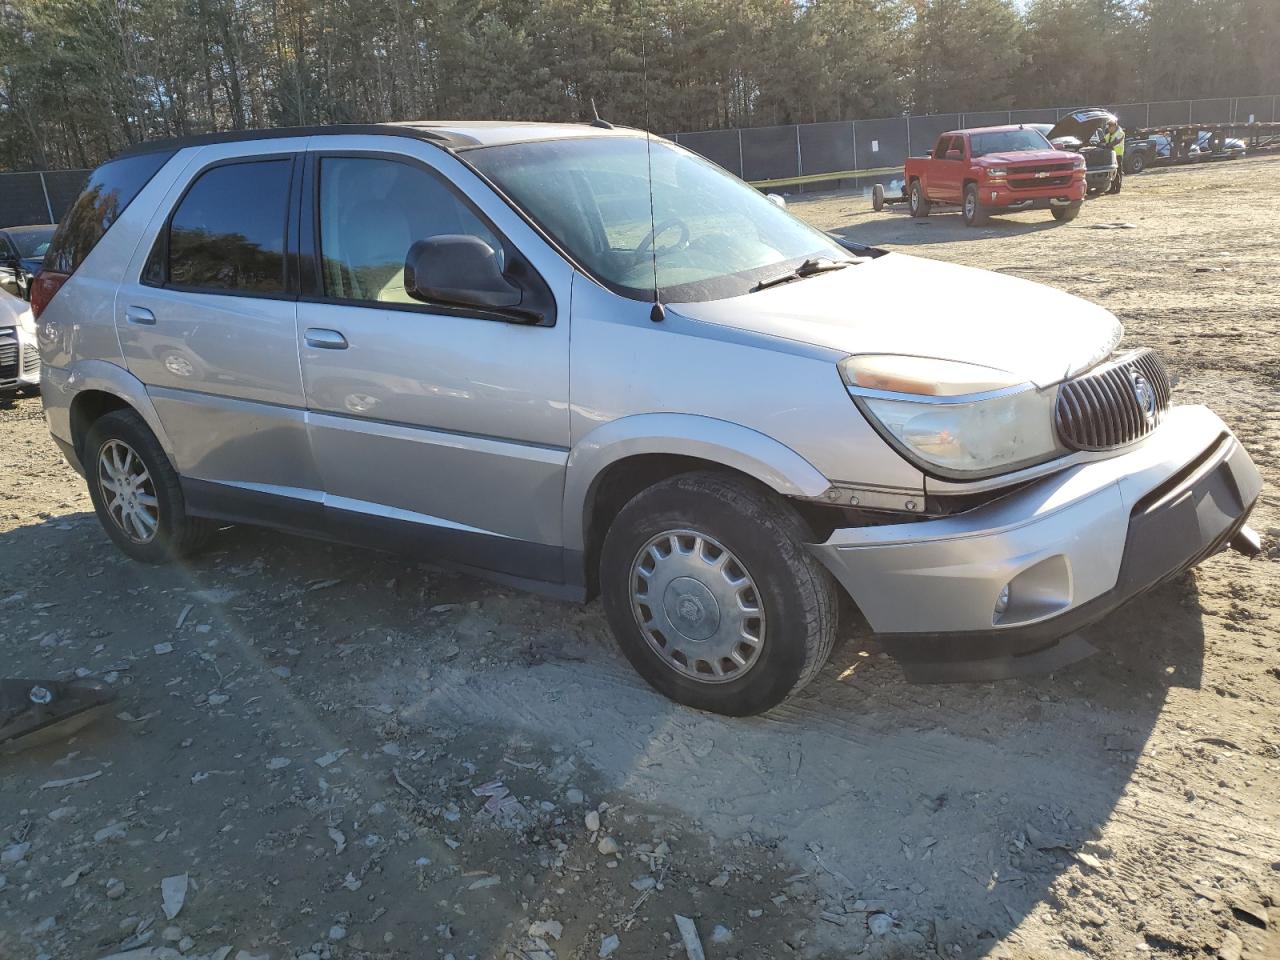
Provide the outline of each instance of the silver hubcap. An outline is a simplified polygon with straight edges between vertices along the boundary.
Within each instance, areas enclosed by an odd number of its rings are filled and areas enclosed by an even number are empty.
[[[667,665],[681,675],[706,683],[719,683],[739,679],[757,663],[765,638],[765,615],[761,597],[748,571],[727,548],[708,536],[688,530],[667,531],[651,539],[634,558],[630,578],[634,616],[649,646]]]
[[[975,211],[976,203],[972,194],[968,194],[966,197],[965,209],[967,214],[971,219]]]
[[[107,512],[118,527],[132,540],[138,543],[148,543],[155,537],[158,526],[158,503],[150,475],[140,457],[125,443],[119,440],[109,440],[100,450],[98,465],[98,481]]]

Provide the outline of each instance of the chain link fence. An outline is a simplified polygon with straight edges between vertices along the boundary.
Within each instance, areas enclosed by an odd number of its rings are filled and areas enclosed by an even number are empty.
[[[907,156],[928,150],[941,132],[957,128],[1014,123],[1051,123],[1079,107],[1045,108],[929,115],[680,133],[671,138],[750,182],[765,186],[796,186],[821,183],[899,169]],[[1169,101],[1114,105],[1110,107],[1127,129],[1194,123],[1280,122],[1280,96],[1249,97]],[[88,176],[87,169],[0,174],[0,227],[59,221],[72,204]]]
[[[891,118],[681,133],[671,138],[715,162],[744,179],[762,186],[800,186],[899,169],[907,156],[922,154],[948,129],[1017,123],[1051,123],[1080,107],[1076,106],[929,115],[907,115]],[[1169,101],[1110,105],[1126,129],[1201,123],[1243,123],[1280,121],[1280,96],[1249,97]]]

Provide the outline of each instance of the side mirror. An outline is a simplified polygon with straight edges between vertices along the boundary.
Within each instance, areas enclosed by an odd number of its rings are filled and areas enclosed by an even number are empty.
[[[781,209],[787,209],[787,204],[786,199],[782,195],[771,193],[766,195],[768,200]]]
[[[413,244],[406,257],[404,269],[404,287],[410,295],[425,302],[456,306],[495,309],[515,307],[521,303],[523,291],[506,279],[494,250],[480,238],[468,235],[440,235]]]
[[[928,158],[932,158],[934,155],[934,149],[929,149],[925,151],[925,156]]]

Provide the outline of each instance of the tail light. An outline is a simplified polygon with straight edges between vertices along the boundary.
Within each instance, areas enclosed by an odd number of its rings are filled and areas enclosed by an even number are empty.
[[[62,286],[69,278],[69,274],[45,269],[37,274],[32,283],[30,293],[30,304],[34,318],[38,320],[42,312]]]

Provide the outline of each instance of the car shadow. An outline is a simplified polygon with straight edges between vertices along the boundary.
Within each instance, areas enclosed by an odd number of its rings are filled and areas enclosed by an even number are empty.
[[[207,553],[182,566],[146,567],[119,557],[88,512],[21,527],[0,537],[0,574],[32,625],[8,631],[9,658],[30,676],[123,659],[129,666],[132,715],[160,711],[152,726],[190,728],[198,746],[238,757],[265,737],[257,722],[243,727],[244,743],[225,733],[203,735],[171,688],[183,671],[199,672],[205,634],[175,631],[174,610],[191,601],[222,646],[211,647],[243,683],[267,683],[307,736],[340,745],[384,739],[393,724],[406,745],[439,752],[440,730],[460,726],[494,744],[499,759],[538,742],[635,801],[669,808],[677,821],[731,843],[775,849],[843,924],[815,923],[808,957],[843,957],[864,938],[868,908],[899,917],[889,938],[908,956],[928,947],[954,957],[981,957],[1011,937],[1037,905],[1053,901],[1055,884],[1113,816],[1172,687],[1199,687],[1205,642],[1193,576],[1184,576],[1129,604],[1090,631],[1100,653],[1050,676],[985,684],[910,685],[886,651],[860,631],[841,644],[820,676],[803,693],[762,717],[732,719],[684,709],[657,695],[638,678],[614,645],[598,603],[582,606],[521,594],[470,577],[386,555],[248,528],[224,528]],[[214,771],[239,761],[192,755],[168,782],[125,724],[112,721],[86,732],[76,749],[110,761],[112,777],[152,791],[151,804],[180,803],[169,791],[191,791],[191,769]],[[31,753],[6,772],[30,787],[53,775],[41,766],[65,752],[55,747]],[[83,640],[77,597],[125,598],[97,619],[100,640]],[[565,880],[550,869],[508,905],[512,920]],[[314,881],[282,874],[273,896],[278,903],[302,902]],[[365,748],[370,783],[391,782],[393,759]],[[153,643],[176,640],[183,658],[153,656]],[[387,704],[393,721],[343,704]],[[17,647],[37,631],[53,645]],[[192,839],[215,831],[192,823],[183,832]],[[417,917],[423,936],[441,919]],[[289,682],[280,681],[279,663],[293,663]],[[95,642],[108,648],[94,659],[88,654]]]
[[[1007,236],[1026,235],[1068,226],[1053,219],[1049,211],[1036,211],[1025,214],[1043,217],[1036,220],[1016,219],[1011,215],[993,215],[984,227],[967,227],[959,210],[936,212],[925,218],[913,218],[904,208],[903,212],[893,211],[876,214],[874,219],[864,219],[829,232],[849,240],[870,246],[889,244],[896,246],[914,246],[988,239],[994,235]]]

